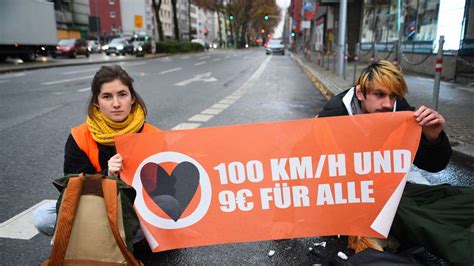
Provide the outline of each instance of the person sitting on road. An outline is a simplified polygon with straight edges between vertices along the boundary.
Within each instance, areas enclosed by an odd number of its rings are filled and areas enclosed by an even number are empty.
[[[116,64],[112,66],[102,66],[95,75],[92,81],[91,88],[92,94],[88,106],[88,114],[85,122],[78,126],[71,129],[71,133],[68,138],[65,146],[64,167],[64,174],[100,174],[119,177],[122,167],[122,156],[116,152],[114,137],[129,133],[148,132],[157,132],[159,129],[145,122],[147,111],[145,103],[135,90],[133,86],[133,80],[126,71]],[[56,202],[51,202],[36,209],[33,216],[33,222],[36,228],[42,233],[49,236],[53,236],[56,219]]]
[[[474,189],[470,188],[450,186],[446,184],[433,186],[409,183],[409,181],[406,185],[393,222],[390,234],[398,240],[402,249],[415,245],[424,246],[427,250],[439,255],[451,263],[456,264],[474,264],[474,234],[467,229],[474,221]],[[404,97],[407,92],[407,86],[402,73],[396,66],[387,61],[379,61],[367,67],[360,75],[355,86],[333,97],[323,108],[317,117],[325,117],[363,114],[379,112],[412,111],[416,109],[409,105]],[[421,169],[431,172],[437,172],[443,170],[448,164],[452,151],[448,138],[444,131],[445,120],[441,114],[425,106],[422,106],[412,114],[422,128],[422,134],[419,146],[414,159],[414,164]],[[370,248],[384,250],[377,240],[369,238],[349,236],[349,247],[357,252]]]

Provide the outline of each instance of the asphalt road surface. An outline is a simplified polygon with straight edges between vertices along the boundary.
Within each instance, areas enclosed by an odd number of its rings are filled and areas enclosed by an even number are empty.
[[[48,200],[57,199],[57,193],[51,183],[54,178],[62,176],[63,150],[70,128],[83,122],[86,115],[86,108],[90,95],[90,83],[95,72],[101,65],[88,65],[53,68],[11,73],[0,75],[0,149],[0,181],[0,197],[2,208],[0,215],[0,265],[36,265],[48,257],[50,251],[49,238],[38,233],[31,225],[31,214],[33,209]],[[148,110],[147,121],[165,130],[288,120],[314,117],[325,103],[325,98],[314,88],[295,61],[288,56],[266,56],[264,49],[247,49],[249,50],[225,51],[216,50],[206,53],[179,55],[120,63],[135,80],[134,86],[146,102]],[[347,253],[345,237],[336,237],[309,238],[222,245],[183,249],[152,254],[143,249],[136,254],[147,264],[289,264],[326,263],[333,261],[338,250]],[[474,166],[461,157],[455,156],[447,170],[435,175],[429,175],[420,170],[420,175],[430,183],[444,183],[474,185],[470,178]],[[308,250],[313,243],[327,240],[327,246],[316,255]],[[246,88],[246,92],[234,102],[228,96],[242,88]],[[217,112],[208,109],[216,109],[216,104],[228,105]],[[267,256],[270,250],[275,250],[274,256]],[[435,259],[431,262],[443,263]]]

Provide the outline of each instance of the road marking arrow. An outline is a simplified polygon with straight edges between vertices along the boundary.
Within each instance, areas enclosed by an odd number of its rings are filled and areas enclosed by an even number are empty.
[[[211,77],[212,72],[206,72],[208,73],[203,73],[195,75],[193,78],[183,81],[180,82],[175,84],[177,86],[185,86],[193,82],[201,81],[204,82],[213,82],[217,81],[217,79],[213,77]]]

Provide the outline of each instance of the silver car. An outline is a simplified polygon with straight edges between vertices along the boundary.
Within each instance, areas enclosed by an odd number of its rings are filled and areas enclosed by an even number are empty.
[[[270,39],[266,47],[266,53],[267,55],[272,54],[279,54],[284,55],[285,53],[285,48],[282,40],[280,39]]]

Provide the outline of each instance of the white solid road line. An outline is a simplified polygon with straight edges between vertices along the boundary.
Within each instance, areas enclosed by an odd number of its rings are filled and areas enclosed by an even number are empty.
[[[126,67],[133,66],[144,65],[148,63],[146,62],[139,62],[137,63],[130,63],[124,64],[122,65]]]
[[[77,90],[77,92],[84,92],[89,91],[92,89],[90,88],[85,88]]]
[[[198,66],[206,63],[206,61],[200,61],[202,62],[195,63],[194,66]]]
[[[87,76],[75,78],[61,80],[48,82],[42,83],[42,85],[52,85],[61,83],[65,83],[67,82],[79,80],[88,79],[92,78],[95,75],[90,75],[88,76]]]
[[[163,71],[158,74],[165,74],[177,71],[183,69],[180,67],[176,67],[178,68],[175,68]]]
[[[8,73],[6,74],[0,75],[0,79],[7,79],[12,78],[25,76],[25,73]]]
[[[19,239],[28,240],[30,239],[39,233],[32,223],[33,219],[33,213],[35,209],[44,204],[49,202],[53,202],[55,200],[44,200],[24,211],[23,212],[0,224],[0,238],[4,238]]]
[[[92,68],[80,70],[72,71],[62,73],[60,74],[67,75],[81,73],[95,71],[96,71],[100,68],[95,67],[97,68]]]

